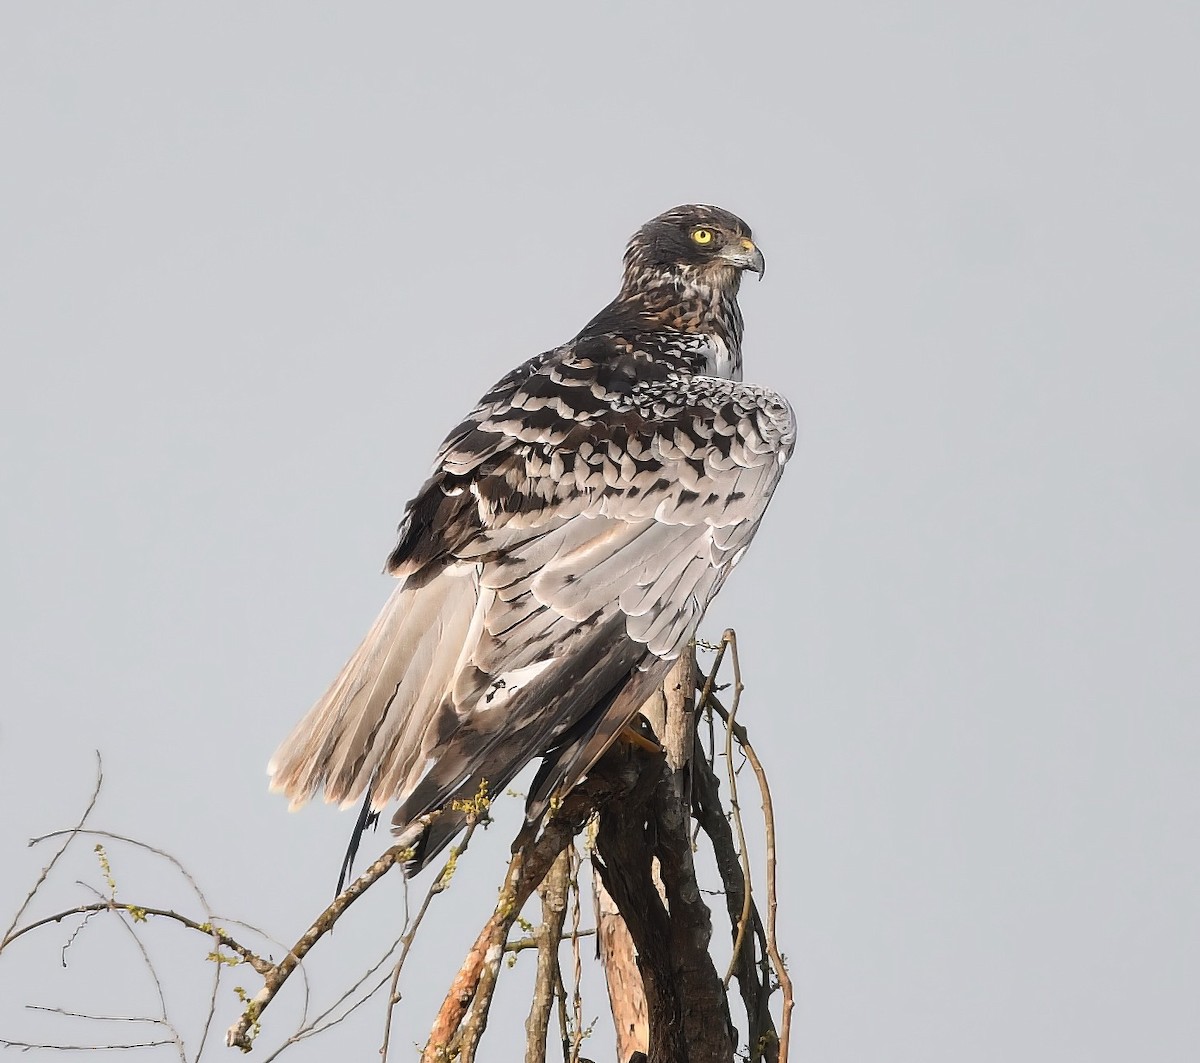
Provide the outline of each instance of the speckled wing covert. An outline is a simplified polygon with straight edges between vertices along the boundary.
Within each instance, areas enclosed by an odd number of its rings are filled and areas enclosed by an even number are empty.
[[[409,506],[388,569],[400,582],[372,629],[325,695],[281,746],[269,768],[274,786],[298,805],[323,786],[327,800],[355,804],[366,791],[374,811],[398,799],[395,832],[419,848],[413,867],[425,864],[463,825],[449,803],[476,794],[481,782],[498,794],[535,755],[547,757],[528,803],[531,818],[581,778],[663,678],[692,637],[706,607],[754,536],[796,437],[789,404],[771,390],[690,371],[696,344],[678,333],[632,336],[620,329],[588,333],[517,368],[488,393],[442,445],[433,474]]]

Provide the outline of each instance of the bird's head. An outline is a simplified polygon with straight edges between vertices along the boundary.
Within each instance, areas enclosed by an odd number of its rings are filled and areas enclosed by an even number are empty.
[[[630,241],[625,256],[626,286],[640,289],[667,280],[736,293],[742,271],[750,270],[762,276],[765,268],[764,256],[752,241],[750,227],[738,217],[718,207],[707,205],[684,205],[665,212],[642,226]]]

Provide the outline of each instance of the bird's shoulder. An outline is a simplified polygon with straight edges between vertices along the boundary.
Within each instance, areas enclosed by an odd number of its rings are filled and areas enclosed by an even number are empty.
[[[436,559],[454,555],[482,533],[503,526],[541,526],[583,514],[642,520],[667,512],[689,523],[704,520],[703,507],[742,503],[750,495],[766,498],[793,448],[797,432],[791,405],[771,388],[689,372],[689,337],[666,334],[639,335],[630,331],[590,332],[524,362],[495,384],[443,442],[430,477],[409,505],[388,568],[408,574]]]
[[[489,390],[443,442],[434,467],[459,475],[479,468],[501,451],[534,452],[568,451],[610,436],[620,438],[630,434],[672,436],[680,427],[692,431],[699,440],[733,439],[741,435],[763,435],[777,451],[789,451],[796,437],[793,407],[777,392],[764,386],[693,372],[694,353],[705,341],[687,333],[664,330],[641,334],[631,330],[584,334],[569,343],[541,354],[517,367]]]

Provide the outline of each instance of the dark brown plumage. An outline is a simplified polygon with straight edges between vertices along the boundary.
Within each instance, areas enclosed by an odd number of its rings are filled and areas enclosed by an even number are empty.
[[[364,815],[398,800],[393,831],[416,850],[409,871],[422,867],[462,828],[463,816],[448,806],[485,786],[496,795],[532,757],[546,758],[527,805],[532,818],[580,779],[659,683],[693,636],[704,610],[750,542],[795,443],[795,422],[788,403],[771,390],[741,383],[742,320],[736,298],[743,270],[763,271],[763,259],[743,221],[716,207],[691,205],[672,210],[644,225],[629,243],[621,292],[572,341],[527,361],[497,383],[443,443],[430,477],[409,505],[387,568],[400,582],[371,631],[328,691],[281,746],[270,765],[273,786],[298,806],[323,786],[326,799],[349,805],[367,794]]]

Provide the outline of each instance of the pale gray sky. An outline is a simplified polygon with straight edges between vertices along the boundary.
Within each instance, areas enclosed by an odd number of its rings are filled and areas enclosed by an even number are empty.
[[[200,876],[218,910],[264,924],[289,941],[329,897],[351,818],[320,807],[293,816],[265,788],[265,760],[357,643],[389,589],[378,570],[437,443],[486,386],[519,360],[569,337],[614,293],[624,239],[645,219],[681,201],[718,202],[750,221],[769,261],[765,281],[745,291],[747,377],[786,392],[803,422],[800,449],[752,551],[712,610],[703,631],[739,630],[748,685],[743,711],[773,773],[781,812],[781,934],[798,987],[796,1057],[811,1061],[1193,1060],[1200,1037],[1200,670],[1199,211],[1200,8],[1192,1],[742,5],[357,5],[288,3],[12,3],[0,13],[1,664],[6,701],[0,733],[0,912],[13,911],[41,864],[23,839],[74,820],[88,794],[98,747],[109,777],[96,822],[170,847]],[[138,963],[116,927],[92,923],[60,970],[57,930],[0,965],[0,1035],[86,1036],[74,1026],[20,1013],[21,1002],[152,1012],[147,985],[118,976]],[[403,1042],[421,1039],[440,994],[494,894],[512,815],[465,864],[405,985]],[[400,886],[391,883],[314,954],[319,996],[399,932]],[[371,1005],[351,1025],[296,1050],[292,1059],[375,1058],[381,1014]],[[178,995],[201,994],[203,944],[166,927],[152,934]],[[522,980],[514,975],[489,1035],[487,1058],[510,1058],[520,1037]],[[117,875],[129,899],[184,903],[149,865],[121,856]],[[282,998],[266,1035],[285,1029]]]

